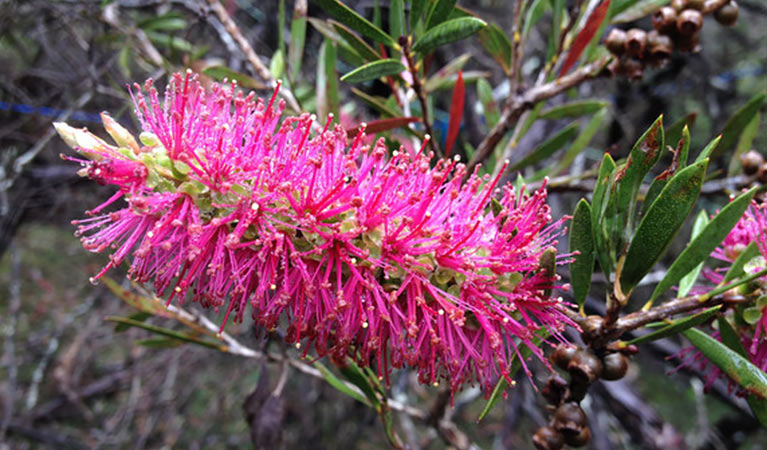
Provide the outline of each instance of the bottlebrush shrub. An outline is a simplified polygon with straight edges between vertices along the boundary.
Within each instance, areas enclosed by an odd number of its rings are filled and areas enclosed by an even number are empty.
[[[547,295],[560,279],[538,262],[556,243],[566,218],[552,221],[544,187],[531,194],[517,193],[510,185],[497,189],[498,180],[472,174],[464,183],[465,167],[456,159],[431,162],[432,154],[398,151],[389,155],[383,141],[364,146],[361,132],[349,144],[344,129],[328,126],[312,136],[313,116],[280,117],[285,105],[272,98],[268,103],[224,85],[215,85],[207,93],[193,75],[174,74],[161,102],[151,79],[131,92],[143,131],[138,140],[105,114],[104,126],[117,145],[109,144],[85,130],[55,124],[62,138],[83,157],[81,174],[101,183],[118,186],[119,192],[75,223],[86,249],[96,252],[111,249],[110,261],[97,277],[128,258],[130,278],[142,283],[152,282],[159,295],[181,302],[189,298],[207,307],[226,308],[225,324],[231,313],[240,322],[249,303],[254,321],[270,330],[287,323],[286,339],[297,346],[342,360],[348,356],[363,365],[373,365],[387,379],[392,367],[410,366],[418,371],[421,383],[448,382],[453,393],[467,382],[476,382],[489,394],[499,376],[507,376],[511,360],[523,344],[544,360],[533,339],[541,328],[557,336],[570,321],[562,311],[565,305]],[[107,213],[106,208],[123,197],[129,206]],[[501,193],[500,207],[493,211],[490,198]]]

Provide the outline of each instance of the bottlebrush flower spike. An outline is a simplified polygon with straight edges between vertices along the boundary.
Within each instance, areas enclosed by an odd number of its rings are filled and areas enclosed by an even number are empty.
[[[191,299],[207,307],[226,308],[226,317],[241,321],[249,304],[255,322],[271,330],[283,319],[288,323],[286,339],[301,348],[337,358],[351,357],[361,365],[373,365],[383,379],[393,367],[412,366],[423,383],[448,382],[454,393],[466,382],[478,382],[488,395],[499,376],[504,376],[522,344],[543,360],[533,332],[543,328],[558,336],[568,321],[562,303],[543,294],[558,284],[558,278],[540,269],[539,259],[563,232],[563,219],[552,222],[544,188],[530,194],[518,194],[508,185],[496,191],[497,181],[474,174],[463,184],[465,169],[457,158],[430,165],[431,153],[402,151],[388,155],[383,140],[365,146],[362,131],[348,144],[344,129],[328,127],[311,137],[312,115],[280,119],[285,103],[266,102],[221,84],[206,92],[195,76],[175,74],[161,99],[151,80],[131,90],[142,130],[138,144],[110,119],[104,121],[119,146],[110,145],[87,132],[56,124],[61,136],[85,158],[70,158],[84,165],[81,174],[118,187],[119,192],[76,224],[84,246],[91,251],[113,250],[108,264],[96,277],[129,258],[129,276],[140,283],[153,282],[156,291],[170,302]],[[492,213],[490,203],[493,192],[502,193],[500,212]],[[129,205],[112,213],[103,211],[122,196]]]

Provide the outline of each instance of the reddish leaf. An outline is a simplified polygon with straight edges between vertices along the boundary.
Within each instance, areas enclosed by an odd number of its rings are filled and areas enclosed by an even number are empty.
[[[560,77],[567,73],[573,66],[579,58],[600,27],[605,18],[610,4],[610,0],[604,0],[596,7],[589,17],[586,23],[575,39],[561,68]]]
[[[414,122],[418,122],[422,120],[417,117],[396,117],[394,118],[382,119],[370,122],[368,122],[364,131],[369,134],[374,134],[380,132],[402,127]],[[358,134],[359,128],[346,129],[348,138],[353,138]]]
[[[448,158],[451,154],[451,150],[456,140],[460,126],[464,109],[465,91],[465,86],[462,74],[459,70],[456,82],[453,89],[450,110],[449,123],[446,141],[445,154]]]

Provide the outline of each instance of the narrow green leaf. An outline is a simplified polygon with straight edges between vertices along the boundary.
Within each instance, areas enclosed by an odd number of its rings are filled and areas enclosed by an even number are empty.
[[[315,361],[313,365],[320,371],[323,377],[330,385],[339,391],[371,408],[373,406],[363,393],[357,390],[351,388],[334,374],[325,366],[320,361]]]
[[[684,127],[688,127],[688,132],[693,126],[697,117],[697,112],[693,112],[678,120],[667,127],[664,127],[666,138],[666,142],[671,143],[678,142],[682,138],[682,134]]]
[[[605,231],[602,226],[605,221],[605,214],[609,201],[609,196],[611,185],[611,176],[614,172],[616,168],[615,163],[609,153],[605,153],[599,169],[592,199],[592,223],[595,246],[595,251],[602,271],[608,278],[613,269],[614,262],[610,257],[610,252],[608,246],[608,238]]]
[[[761,118],[761,113],[757,111],[752,120],[746,125],[741,133],[734,151],[731,155],[728,167],[728,176],[734,176],[742,171],[742,165],[740,159],[741,155],[750,150],[758,131]]]
[[[560,105],[547,109],[540,113],[539,118],[544,119],[576,118],[581,116],[595,113],[605,108],[608,104],[608,102],[597,100],[585,100],[581,101],[577,101]]]
[[[611,21],[612,24],[621,23],[632,22],[647,16],[662,6],[668,4],[672,0],[644,0],[640,1],[634,0],[630,2],[624,2],[625,7],[623,5],[617,8]]]
[[[256,89],[263,86],[258,81],[249,76],[235,71],[225,66],[209,66],[202,70],[202,73],[218,81],[222,81],[225,79],[237,81],[240,86],[250,89]]]
[[[332,17],[364,36],[388,46],[398,48],[397,44],[388,34],[372,23],[338,0],[315,0],[319,5],[323,9]]]
[[[188,334],[165,328],[145,323],[142,321],[134,320],[129,318],[114,316],[108,316],[105,320],[116,323],[143,329],[164,336],[185,342],[187,342],[218,350],[222,350],[221,346],[218,342],[213,342],[188,335]]]
[[[176,51],[184,53],[190,53],[193,49],[193,45],[188,41],[184,39],[171,35],[154,31],[146,31],[146,35],[152,43],[169,48]]]
[[[688,294],[697,281],[699,275],[705,262],[700,262],[693,270],[682,277],[679,282],[679,287],[677,293],[677,298],[683,298]],[[704,228],[709,222],[708,214],[705,210],[701,210],[695,220],[691,235],[691,240],[693,240],[700,235]]]
[[[721,140],[711,156],[715,157],[721,155],[723,152],[728,151],[734,147],[744,129],[753,119],[761,107],[767,97],[767,92],[762,92],[751,99],[734,113],[726,123],[721,133]]]
[[[389,22],[390,34],[395,41],[406,34],[404,13],[405,9],[403,0],[390,0],[389,7]]]
[[[721,309],[723,305],[717,305],[690,316],[675,320],[669,324],[655,331],[633,339],[626,342],[625,345],[635,345],[652,341],[675,335],[693,327],[697,326],[708,321],[711,317]]]
[[[134,321],[143,322],[148,319],[155,316],[154,315],[143,311],[138,312],[133,314],[128,317],[128,318]],[[122,332],[128,330],[133,326],[126,324],[122,323],[118,323],[115,327],[114,332]]]
[[[430,85],[426,90],[430,92],[433,87],[449,80],[450,77],[456,75],[460,71],[461,71],[472,56],[471,53],[465,53],[453,59],[447,64],[440,69],[433,75],[426,80],[425,85]],[[454,82],[449,85],[452,89]]]
[[[271,60],[269,69],[272,76],[276,79],[280,79],[284,73],[285,63],[284,55],[282,50],[278,49],[273,55]]]
[[[686,124],[682,130],[681,136],[679,140],[681,145],[681,149],[678,144],[677,149],[678,155],[675,155],[675,157],[678,161],[678,168],[683,168],[687,166],[689,155],[689,151],[691,139],[689,128]],[[675,142],[673,141],[666,141],[669,142]]]
[[[756,186],[748,191],[742,194],[723,208],[690,243],[675,260],[655,289],[650,299],[652,301],[674,285],[684,276],[709,257],[709,256],[724,239],[742,216],[756,192]]]
[[[433,4],[432,8],[429,11],[426,21],[426,31],[445,21],[453,10],[458,0],[436,0]]]
[[[498,381],[491,395],[480,414],[477,420],[479,423],[490,412],[508,387],[508,383],[505,377],[501,376]],[[507,376],[511,379],[522,366],[521,361],[527,359],[533,353],[529,346],[522,346],[514,356]],[[538,346],[545,339],[549,336],[548,332],[543,329],[537,332],[537,336],[532,338],[532,346]]]
[[[384,76],[392,75],[396,75],[407,69],[404,66],[399,60],[391,59],[384,59],[368,63],[349,72],[341,77],[341,81],[352,83],[358,83],[377,79]]]
[[[724,285],[744,275],[744,265],[754,258],[760,255],[760,251],[756,242],[752,241],[748,245],[737,257],[728,270],[720,284]]]
[[[444,22],[427,31],[424,35],[417,40],[413,47],[413,51],[425,54],[442,45],[460,40],[472,35],[481,29],[487,26],[486,22],[474,17],[463,17]]]
[[[482,29],[478,32],[478,36],[480,43],[488,54],[503,67],[504,72],[508,74],[510,70],[512,45],[507,34],[494,23],[490,23],[486,28]]]
[[[172,31],[185,30],[188,26],[187,21],[180,15],[176,13],[169,13],[143,20],[137,23],[137,27],[145,31],[155,30]]]
[[[709,158],[715,148],[716,149],[719,143],[722,138],[721,134],[715,138],[707,144],[701,152],[696,158],[695,161],[696,163],[708,158]]]
[[[650,270],[663,254],[688,216],[698,197],[704,180],[708,160],[706,159],[679,171],[664,188],[643,217],[630,244],[620,278],[623,293],[629,293]]]
[[[492,87],[489,82],[484,79],[477,80],[477,94],[483,109],[483,116],[486,122],[488,129],[492,129],[498,122],[500,118],[500,113],[498,103],[494,100]]]
[[[521,160],[511,166],[508,170],[513,171],[519,170],[542,161],[550,156],[560,149],[574,137],[578,130],[578,123],[573,122],[561,130],[551,138],[540,144]]]
[[[352,92],[359,97],[366,103],[370,106],[375,109],[379,112],[387,116],[392,117],[397,117],[402,116],[401,111],[390,108],[386,103],[386,101],[384,98],[367,94],[355,88],[352,88]]]
[[[686,338],[713,363],[749,393],[756,395],[761,399],[767,399],[767,374],[754,365],[747,359],[714,338],[694,328],[683,332]]]
[[[149,348],[172,348],[180,346],[185,344],[184,341],[177,339],[173,338],[161,337],[157,337],[153,338],[141,339],[135,341],[136,344]]]
[[[410,9],[409,22],[411,33],[415,30],[419,22],[423,15],[423,12],[428,1],[429,0],[412,0]]]
[[[566,0],[552,0],[552,23],[547,42],[547,51],[546,58],[547,64],[552,65],[556,62],[552,60],[559,47],[561,34],[563,30],[563,19],[565,16]]]
[[[569,248],[570,253],[579,252],[575,257],[575,261],[570,264],[570,275],[574,298],[579,307],[583,306],[588,294],[591,282],[594,266],[594,243],[592,231],[591,216],[591,209],[589,204],[585,199],[581,199],[577,205],[573,217],[570,231]]]
[[[338,78],[336,72],[336,48],[330,39],[326,37],[319,50],[319,55],[317,67],[316,88],[316,98],[317,104],[316,108],[320,122],[324,122],[330,113],[337,114],[339,104],[338,93]]]
[[[565,169],[569,167],[575,159],[588,145],[598,131],[608,112],[607,108],[603,108],[596,113],[581,132],[576,138],[566,152],[562,159],[558,162],[556,167],[552,173],[554,175],[558,174]]]
[[[283,57],[287,51],[286,45],[284,39],[284,32],[283,27],[285,26],[286,16],[285,4],[285,0],[279,0],[278,11],[277,37],[278,47],[278,51],[282,51]]]
[[[295,2],[295,6],[291,23],[291,37],[290,46],[288,52],[288,64],[291,76],[293,80],[298,79],[304,54],[305,41],[306,37],[307,12],[303,7],[302,2]]]
[[[550,0],[534,0],[527,10],[522,30],[522,36],[527,36],[530,30],[540,19],[545,12],[550,7],[551,3]]]
[[[370,402],[376,410],[380,403],[379,397],[377,396],[375,387],[363,371],[355,363],[350,360],[347,360],[344,366],[338,368],[347,380],[353,384],[363,392],[369,402]]]
[[[368,61],[375,61],[381,59],[381,55],[355,33],[347,27],[339,22],[332,19],[328,21],[335,29],[338,33],[349,45],[352,48],[364,59]]]

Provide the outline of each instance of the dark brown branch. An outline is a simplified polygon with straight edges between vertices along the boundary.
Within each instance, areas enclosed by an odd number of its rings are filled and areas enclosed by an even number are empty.
[[[431,121],[428,114],[428,105],[424,90],[418,72],[418,70],[412,56],[409,42],[405,42],[403,46],[403,50],[413,82],[412,83],[412,87],[415,94],[419,101],[422,112],[422,119],[426,132],[430,136],[429,145],[431,149],[438,157],[442,156],[435,136],[431,125]]]

